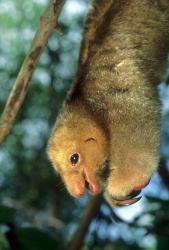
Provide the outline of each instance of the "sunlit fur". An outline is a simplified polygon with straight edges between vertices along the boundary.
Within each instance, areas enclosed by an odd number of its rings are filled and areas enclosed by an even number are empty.
[[[92,13],[87,20],[80,56],[78,72],[74,86],[63,106],[49,141],[48,150],[48,155],[54,166],[60,173],[69,191],[73,196],[78,197],[84,194],[86,176],[90,176],[89,184],[93,185],[93,194],[98,193],[102,187],[109,202],[113,205],[112,197],[125,197],[133,190],[138,190],[145,186],[158,165],[161,129],[161,123],[160,104],[156,87],[161,78],[165,64],[169,45],[169,1],[161,0],[150,1],[146,0],[120,0],[118,1],[95,1]],[[69,164],[69,155],[76,150],[82,155],[82,161],[75,168]],[[108,162],[109,174],[106,180],[99,180],[98,175],[104,168],[106,159]],[[94,140],[86,140],[93,137]]]
[[[86,111],[81,105],[76,103],[75,105],[66,105],[63,109],[57,122],[49,141],[48,147],[48,151],[49,157],[54,166],[59,172],[63,178],[68,189],[71,194],[76,197],[83,195],[85,186],[85,180],[83,174],[84,169],[88,170],[90,182],[94,183],[94,187],[99,188],[99,183],[97,172],[101,170],[103,163],[107,157],[108,149],[107,140],[104,132]],[[70,159],[71,155],[76,152],[80,154],[80,162],[76,166],[72,166]]]

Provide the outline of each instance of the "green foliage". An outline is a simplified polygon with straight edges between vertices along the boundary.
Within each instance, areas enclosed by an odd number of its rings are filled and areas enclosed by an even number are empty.
[[[16,213],[15,209],[11,208],[1,205],[0,206],[0,224],[7,224],[13,222],[14,224],[15,217],[15,213]]]
[[[157,250],[162,250],[160,249],[164,250],[168,250],[169,246],[169,240],[168,236],[158,236],[157,239]]]
[[[10,247],[6,238],[4,234],[0,233],[0,249],[3,250],[10,250]]]
[[[19,231],[18,229],[16,234],[18,238],[23,250],[46,250],[46,249],[50,250],[54,250],[59,249],[58,247],[63,250],[63,246],[58,243],[48,234],[34,228],[27,228],[25,229],[20,229]]]
[[[55,239],[46,231],[47,232],[38,229],[29,227],[27,228],[19,228],[17,225],[17,212],[15,209],[5,206],[1,205],[0,208],[0,227],[1,231],[5,231],[3,232],[6,234],[0,233],[0,249],[5,250],[11,249],[9,247],[10,243],[8,243],[9,235],[13,234],[21,249],[26,250],[55,250],[59,248],[62,249],[64,248],[63,244],[61,243],[59,239]],[[3,229],[4,226],[4,230],[1,229]]]

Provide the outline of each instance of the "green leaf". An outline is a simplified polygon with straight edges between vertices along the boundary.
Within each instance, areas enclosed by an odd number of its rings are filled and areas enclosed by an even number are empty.
[[[160,250],[168,250],[169,248],[169,241],[168,237],[164,236],[158,236],[157,239],[157,248],[155,249]]]
[[[33,228],[26,228],[18,230],[17,230],[16,234],[19,242],[20,242],[21,245],[23,250],[53,250],[60,249],[62,248],[58,248],[58,244],[55,239],[52,238],[49,234]]]
[[[8,206],[1,205],[0,208],[0,224],[5,224],[10,223],[15,221],[15,216],[16,210],[12,208],[6,207]]]
[[[0,249],[3,250],[10,250],[10,248],[6,238],[5,235],[0,233]]]

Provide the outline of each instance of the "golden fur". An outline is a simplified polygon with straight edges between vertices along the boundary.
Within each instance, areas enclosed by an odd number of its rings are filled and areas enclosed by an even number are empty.
[[[54,166],[60,173],[69,191],[73,196],[78,197],[84,194],[86,181],[89,185],[89,189],[93,195],[97,193],[104,188],[105,196],[112,205],[118,205],[113,200],[127,197],[134,190],[138,190],[145,186],[158,165],[160,144],[161,124],[160,104],[156,87],[162,76],[169,46],[169,1],[162,0],[146,1],[135,0],[103,1],[99,0],[94,3],[86,23],[80,56],[78,73],[75,83],[62,108],[49,141],[48,150],[48,155]],[[69,158],[74,152],[78,152],[82,159],[77,166],[71,166]],[[102,178],[102,171],[107,167],[109,171],[107,178]]]

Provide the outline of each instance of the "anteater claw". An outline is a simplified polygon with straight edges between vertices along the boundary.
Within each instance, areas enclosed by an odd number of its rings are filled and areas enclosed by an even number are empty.
[[[112,205],[118,207],[131,205],[139,201],[142,197],[143,196],[137,197],[135,196],[138,196],[140,194],[141,190],[137,191],[134,191],[132,192],[127,196],[123,198],[113,198],[112,196]]]
[[[128,206],[133,204],[139,201],[142,197],[142,196],[139,197],[126,200],[114,200],[112,201],[113,205],[117,207]]]

